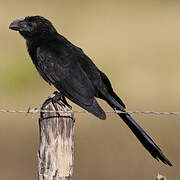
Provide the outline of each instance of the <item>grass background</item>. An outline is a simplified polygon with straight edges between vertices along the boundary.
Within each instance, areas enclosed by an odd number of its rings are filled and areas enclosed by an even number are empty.
[[[180,111],[180,43],[180,5],[179,1],[167,0],[160,1],[150,0],[144,1],[96,0],[56,0],[22,1],[0,0],[0,83],[0,108],[9,109],[26,109],[30,107],[40,107],[46,97],[52,93],[55,89],[44,82],[35,70],[27,53],[24,40],[19,34],[8,29],[9,24],[16,18],[31,15],[41,15],[51,20],[59,32],[65,36],[72,42],[82,48],[91,57],[98,67],[106,73],[110,79],[115,90],[127,105],[128,110],[178,111]],[[132,115],[145,129],[163,150],[166,155],[175,166],[170,168],[152,158],[144,149],[121,120],[114,114],[107,114],[107,121],[101,121],[89,114],[76,114],[75,145],[75,159],[74,180],[80,180],[101,179],[105,180],[110,179],[144,179],[149,180],[154,179],[158,172],[172,180],[180,179],[179,171],[180,167],[180,134],[179,130],[180,124],[180,116]],[[38,122],[38,115],[32,118],[23,114],[10,114],[0,113],[0,179],[7,180],[11,179],[22,180],[28,180],[37,179],[37,151],[39,143]],[[99,101],[105,110],[111,110],[104,102]],[[74,110],[81,109],[72,104]]]

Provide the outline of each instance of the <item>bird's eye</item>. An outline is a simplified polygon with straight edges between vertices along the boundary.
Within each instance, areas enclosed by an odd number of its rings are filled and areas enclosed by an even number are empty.
[[[28,22],[28,26],[31,27],[33,26],[33,23],[32,22]]]

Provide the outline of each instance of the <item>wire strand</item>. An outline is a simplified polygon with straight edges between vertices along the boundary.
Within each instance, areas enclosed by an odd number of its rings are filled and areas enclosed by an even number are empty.
[[[37,108],[29,108],[26,110],[14,110],[0,109],[0,113],[19,113],[30,114],[34,115],[38,113],[44,112],[45,114],[45,112],[50,113],[56,112],[61,113],[86,113],[88,112],[84,110],[80,111],[75,110],[61,111],[46,110],[42,110]],[[122,113],[127,114],[125,113],[134,114],[145,114],[162,115],[180,115],[180,112],[165,112],[149,111],[128,111],[124,112],[119,110],[112,111],[108,111],[108,110],[104,112],[109,113],[113,113],[117,114],[118,113]]]

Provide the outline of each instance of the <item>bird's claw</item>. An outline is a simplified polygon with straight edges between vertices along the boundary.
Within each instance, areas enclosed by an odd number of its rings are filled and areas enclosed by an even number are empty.
[[[42,110],[46,108],[45,107],[50,103],[52,103],[52,105],[53,105],[57,115],[59,117],[60,115],[58,111],[58,107],[57,107],[56,103],[60,105],[61,106],[63,105],[64,107],[65,105],[69,107],[68,108],[72,109],[72,108],[67,102],[65,98],[60,92],[56,91],[55,91],[52,96],[49,96],[48,98],[43,104],[41,108]],[[60,101],[60,100],[63,102],[62,104]]]
[[[59,104],[59,105],[63,105],[58,101],[61,100],[67,107],[68,105],[68,108],[72,109],[72,106],[69,105],[64,95],[63,95],[59,92],[58,91],[54,91],[53,95],[54,94],[55,95],[54,99],[55,97],[55,102]]]

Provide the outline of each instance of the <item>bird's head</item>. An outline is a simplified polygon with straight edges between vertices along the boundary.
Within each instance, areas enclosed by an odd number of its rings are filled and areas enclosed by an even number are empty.
[[[20,31],[18,32],[26,39],[34,37],[48,36],[51,33],[57,32],[56,31],[51,22],[43,17],[41,16],[26,16],[28,17],[20,18],[19,18],[15,20],[10,24],[9,28],[16,31]]]

